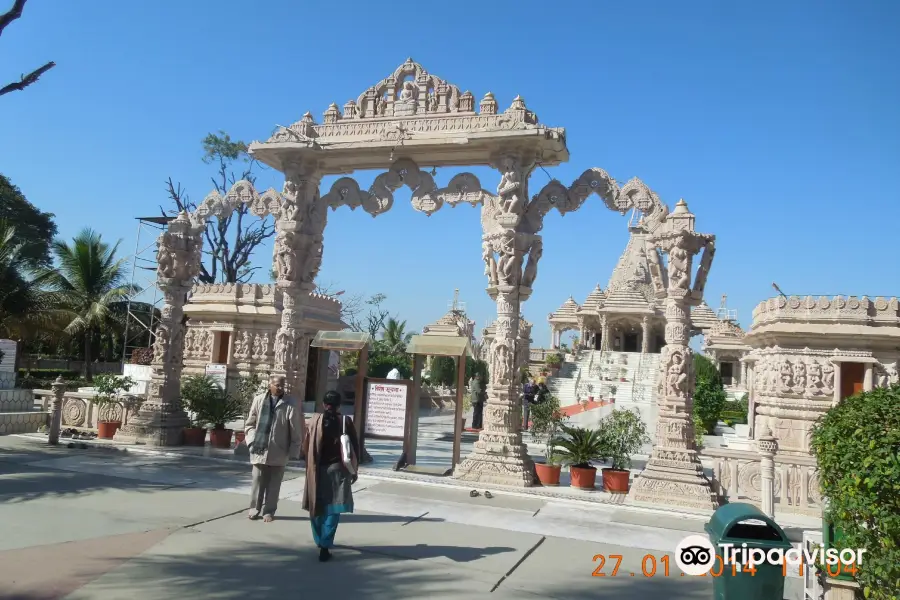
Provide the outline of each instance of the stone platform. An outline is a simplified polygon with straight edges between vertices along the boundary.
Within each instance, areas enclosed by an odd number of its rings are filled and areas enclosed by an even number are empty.
[[[0,371],[0,434],[25,433],[36,433],[40,428],[48,423],[48,413],[34,409],[34,394],[32,390],[14,389],[15,381],[15,373],[10,371]]]

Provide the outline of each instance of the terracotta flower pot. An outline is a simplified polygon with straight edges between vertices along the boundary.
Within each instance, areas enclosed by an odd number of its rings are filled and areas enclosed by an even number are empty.
[[[184,429],[184,445],[189,446],[203,446],[205,445],[207,430],[204,428],[191,427]]]
[[[98,439],[113,439],[116,432],[122,425],[121,421],[98,421]]]
[[[570,469],[571,487],[582,489],[591,490],[595,488],[596,476],[596,468],[592,467],[585,468],[572,466]]]
[[[233,430],[229,429],[213,429],[209,431],[210,445],[215,448],[229,449],[231,445]]]
[[[535,463],[535,467],[536,473],[541,484],[545,486],[558,486],[560,481],[561,465],[550,465],[539,463]]]
[[[607,468],[602,469],[603,490],[612,493],[627,493],[629,490],[629,485],[630,471]]]

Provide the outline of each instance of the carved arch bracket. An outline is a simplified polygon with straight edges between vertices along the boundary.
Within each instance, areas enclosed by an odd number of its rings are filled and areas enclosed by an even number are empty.
[[[550,181],[530,202],[525,217],[530,232],[538,232],[543,226],[543,219],[554,207],[563,215],[579,209],[591,194],[599,195],[608,209],[624,214],[630,209],[636,209],[644,215],[643,226],[649,233],[655,231],[664,221],[669,212],[668,208],[653,191],[637,178],[633,178],[621,187],[604,169],[592,168],[585,171],[571,186],[567,187],[557,180]]]
[[[334,183],[328,193],[323,197],[323,201],[334,210],[345,205],[354,210],[360,206],[373,217],[386,212],[393,206],[394,201],[393,192],[406,185],[412,192],[411,203],[414,209],[429,216],[438,210],[446,203],[454,206],[460,203],[467,203],[474,206],[483,203],[494,196],[483,189],[477,177],[469,172],[455,175],[446,187],[438,188],[431,174],[420,169],[415,162],[407,158],[401,158],[394,162],[389,170],[377,176],[368,191],[361,190],[356,180],[350,177],[342,177]]]
[[[224,197],[217,191],[212,191],[190,215],[192,227],[196,230],[205,229],[207,221],[214,216],[220,217],[228,215],[243,204],[249,205],[249,212],[258,217],[263,217],[271,215],[278,219],[281,215],[282,206],[285,201],[281,194],[272,188],[260,195],[249,181],[241,180],[233,185]]]

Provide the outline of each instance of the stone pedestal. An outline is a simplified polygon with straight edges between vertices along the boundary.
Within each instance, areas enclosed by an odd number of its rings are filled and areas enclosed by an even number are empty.
[[[691,328],[690,305],[699,301],[714,249],[712,237],[693,232],[693,218],[682,199],[667,220],[665,231],[648,239],[646,248],[657,293],[665,298],[665,337],[667,344],[661,356],[660,382],[662,387],[654,447],[647,465],[634,481],[628,497],[630,503],[676,506],[692,509],[711,510],[717,507],[717,499],[705,474],[695,446],[692,413],[694,379],[692,351],[688,345]],[[704,255],[695,285],[691,288],[692,257],[705,246]],[[660,250],[668,253],[667,274],[660,269]]]

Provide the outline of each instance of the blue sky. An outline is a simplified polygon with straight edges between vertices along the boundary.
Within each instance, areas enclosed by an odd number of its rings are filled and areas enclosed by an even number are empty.
[[[900,2],[692,2],[401,2],[302,3],[285,0],[158,0],[30,0],[23,15],[0,37],[0,76],[3,84],[51,59],[59,64],[33,87],[0,98],[0,169],[37,205],[56,214],[61,236],[69,237],[88,224],[132,251],[136,216],[155,215],[165,200],[164,181],[171,176],[199,200],[210,190],[211,168],[201,162],[200,140],[210,131],[224,130],[243,140],[266,139],[276,124],[288,125],[309,110],[318,119],[331,102],[343,103],[390,73],[409,55],[433,73],[481,97],[492,90],[502,109],[519,93],[545,124],[566,127],[571,161],[548,172],[567,185],[588,167],[602,167],[621,182],[638,175],[672,207],[682,196],[696,215],[698,230],[717,234],[717,252],[706,293],[714,308],[724,292],[746,327],[754,305],[772,295],[773,280],[788,294],[898,295],[897,239],[900,157]],[[494,314],[481,270],[479,213],[470,207],[446,208],[429,218],[411,210],[408,191],[399,191],[392,211],[375,219],[346,209],[330,214],[321,279],[351,293],[386,293],[388,307],[416,329],[443,315],[456,287],[480,329]],[[550,341],[545,317],[571,294],[581,302],[597,283],[604,285],[627,240],[626,219],[593,201],[565,219],[554,212],[545,220],[545,249],[534,294],[524,308],[538,345]],[[259,187],[282,187],[278,172],[260,172]],[[532,177],[532,194],[549,180],[539,170]],[[271,249],[260,250],[257,263],[268,263]],[[499,177],[481,177],[491,190]]]

